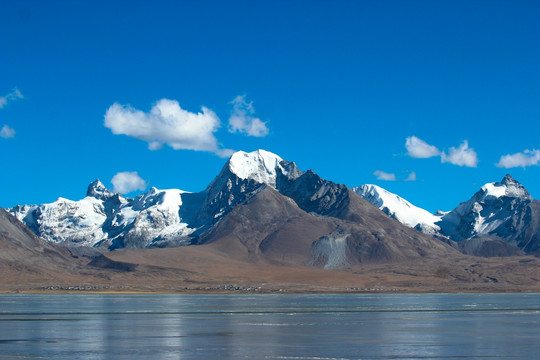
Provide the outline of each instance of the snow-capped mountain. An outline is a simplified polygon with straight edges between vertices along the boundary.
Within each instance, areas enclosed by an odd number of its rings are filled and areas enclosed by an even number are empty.
[[[523,186],[508,174],[499,182],[487,183],[469,200],[462,203],[451,211],[432,214],[423,209],[416,207],[404,199],[375,185],[365,185],[354,188],[355,192],[390,216],[407,226],[436,237],[450,243],[465,253],[487,256],[496,255],[515,255],[523,251],[527,253],[537,253],[540,249],[540,202],[534,200]]]
[[[398,261],[415,258],[444,256],[458,252],[438,240],[408,228],[387,216],[345,186],[323,179],[312,170],[300,171],[293,162],[268,160],[264,153],[256,152],[247,154],[252,159],[242,161],[243,165],[254,163],[263,174],[257,173],[255,179],[264,179],[265,183],[256,182],[250,171],[242,172],[236,170],[235,161],[244,157],[233,156],[217,178],[207,189],[209,205],[217,205],[213,212],[219,214],[224,213],[218,221],[198,236],[196,244],[206,244],[227,252],[231,258],[256,260],[261,259],[265,262],[305,265],[327,268],[344,268],[360,263]],[[241,173],[241,178],[233,172]]]
[[[205,191],[195,196],[203,200],[199,205],[199,210],[195,222],[199,226],[206,226],[215,222],[237,204],[245,200],[262,185],[278,188],[278,182],[281,177],[298,177],[301,173],[294,164],[284,160],[279,156],[264,150],[258,150],[250,153],[239,151],[232,155],[216,178],[209,184]]]
[[[445,214],[438,224],[441,228],[442,233],[457,242],[474,239],[488,239],[500,241],[518,248],[527,252],[533,251],[534,246],[540,239],[538,226],[539,208],[539,202],[533,199],[523,186],[509,175],[507,175],[499,182],[485,184],[470,200],[462,203],[453,210]]]
[[[413,228],[430,235],[434,235],[440,232],[440,228],[436,223],[440,221],[441,217],[433,214],[424,209],[417,207],[401,197],[382,188],[376,185],[370,184],[366,184],[359,187],[354,187],[353,191],[378,208],[391,217],[397,220],[406,226]]]
[[[361,252],[341,262],[370,261],[374,258],[401,259],[427,251],[444,251],[431,241],[439,241],[406,229],[412,228],[448,243],[466,253],[486,255],[507,255],[522,251],[529,253],[540,253],[540,202],[533,200],[525,188],[508,175],[501,182],[487,184],[469,200],[450,212],[431,214],[400,197],[374,185],[364,185],[353,190],[322,178],[312,171],[300,171],[295,164],[267,151],[259,150],[249,153],[240,151],[233,154],[216,177],[203,192],[191,193],[176,189],[161,190],[154,188],[132,199],[110,192],[98,179],[90,184],[85,197],[77,201],[60,198],[50,204],[17,206],[8,210],[39,236],[49,241],[70,247],[89,246],[104,249],[162,247],[200,244],[219,240],[227,232],[240,233],[247,229],[259,235],[269,237],[259,245],[263,247],[281,231],[269,218],[281,219],[278,225],[288,228],[293,219],[303,219],[312,223],[315,219],[305,215],[315,216],[321,223],[314,227],[320,235],[314,239],[306,229],[296,234],[307,244],[318,244],[317,264],[321,257],[338,255],[325,253],[336,249]],[[275,212],[276,204],[288,209],[288,215]],[[371,203],[398,222],[392,220],[366,202]],[[248,232],[242,236],[246,239],[255,235]],[[232,226],[238,223],[244,230]],[[265,213],[270,214],[268,218],[260,217]],[[418,247],[421,242],[426,248]]]
[[[286,173],[286,172],[282,165],[283,159],[277,155],[264,150],[258,150],[251,153],[240,151],[233,154],[227,163],[229,171],[240,179],[245,180],[250,179],[262,184],[266,184],[275,188],[276,186],[276,180],[279,172]]]
[[[141,248],[155,246],[174,246],[190,244],[195,235],[210,227],[239,202],[243,201],[259,188],[264,185],[276,188],[277,178],[286,176],[299,176],[300,172],[294,165],[267,151],[259,150],[249,153],[239,151],[232,155],[220,173],[204,191],[197,193],[190,193],[177,189],[161,190],[154,187],[133,199],[128,199],[111,192],[98,179],[88,186],[86,197],[77,201],[60,198],[52,203],[32,206],[26,205],[11,208],[7,210],[24,223],[35,233],[48,241],[69,246],[90,246],[110,249],[121,248]]]
[[[127,199],[106,189],[100,181],[96,180],[89,185],[86,198],[76,201],[60,198],[52,203],[34,206],[17,206],[8,210],[31,229],[35,233],[48,241],[61,244],[68,247],[81,246],[102,247],[111,249],[120,247],[133,248],[156,246],[163,242],[176,242],[180,244],[187,241],[187,236],[196,229],[189,228],[179,215],[179,211],[182,204],[182,195],[186,193],[178,189],[160,190],[153,188],[133,199]]]
[[[53,203],[35,206],[18,206],[8,210],[26,224],[38,235],[49,241],[70,247],[91,246],[104,249],[160,247],[189,245],[212,244],[226,252],[232,258],[262,258],[267,261],[334,268],[362,262],[376,262],[441,255],[452,249],[439,241],[407,228],[383,214],[345,186],[323,179],[311,170],[302,173],[295,164],[263,149],[249,153],[239,152],[232,155],[216,178],[202,192],[190,193],[176,189],[160,190],[153,188],[133,199],[125,198],[108,190],[100,181],[94,181],[88,188],[86,197],[78,201],[59,199]]]

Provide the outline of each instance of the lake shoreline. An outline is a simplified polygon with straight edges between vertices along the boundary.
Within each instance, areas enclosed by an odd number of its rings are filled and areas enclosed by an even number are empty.
[[[462,294],[486,294],[523,293],[527,294],[536,293],[540,293],[540,289],[531,289],[530,290],[520,289],[497,290],[491,289],[462,289],[440,290],[413,290],[409,289],[391,290],[353,290],[349,291],[345,290],[289,290],[285,289],[277,290],[249,291],[239,290],[235,291],[229,290],[213,290],[199,289],[177,290],[78,290],[43,290],[30,289],[26,290],[0,290],[0,294],[104,294],[119,295],[124,294],[143,295],[190,294],[214,294],[218,295],[225,294],[253,295],[290,294],[334,294],[338,295],[355,294]]]

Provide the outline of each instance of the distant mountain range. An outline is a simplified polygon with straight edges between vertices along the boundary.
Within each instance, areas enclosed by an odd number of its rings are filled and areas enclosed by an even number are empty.
[[[232,155],[216,178],[200,193],[190,193],[177,189],[161,190],[154,188],[133,199],[112,193],[98,179],[89,185],[86,198],[76,201],[61,198],[50,204],[17,206],[7,210],[24,223],[37,235],[48,241],[71,248],[89,247],[104,250],[170,247],[215,243],[235,256],[261,257],[266,261],[334,268],[348,267],[356,263],[389,261],[423,257],[443,256],[456,250],[467,254],[490,256],[540,253],[540,203],[532,198],[524,187],[508,175],[501,182],[487,184],[469,200],[447,213],[432,214],[375,185],[365,185],[352,189],[323,179],[311,170],[303,172],[295,164],[262,149],[251,153],[239,152]]]

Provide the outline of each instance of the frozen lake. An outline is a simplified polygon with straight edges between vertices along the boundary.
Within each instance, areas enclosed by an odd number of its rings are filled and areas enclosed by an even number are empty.
[[[540,352],[540,294],[337,294],[311,295],[297,294],[251,295],[238,294],[226,295],[159,294],[151,295],[48,294],[44,295],[0,295],[0,359],[320,359],[477,359],[536,358]]]

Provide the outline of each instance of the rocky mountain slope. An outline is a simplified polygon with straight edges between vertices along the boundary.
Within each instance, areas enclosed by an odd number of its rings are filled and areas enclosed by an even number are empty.
[[[432,214],[411,204],[398,196],[374,185],[366,185],[354,189],[357,193],[390,216],[407,225],[427,234],[433,235],[447,242],[467,254],[486,256],[499,256],[518,255],[522,253],[535,254],[540,254],[540,202],[533,199],[523,186],[508,174],[499,182],[485,184],[470,200],[462,203],[453,210],[445,213]]]
[[[66,248],[40,240],[17,219],[0,209],[0,291],[17,292],[37,291],[72,292],[96,291],[187,292],[209,291],[258,292],[265,293],[307,291],[354,292],[377,291],[462,291],[466,290],[495,291],[524,291],[538,290],[538,279],[540,275],[540,259],[529,257],[497,259],[484,259],[462,255],[456,252],[445,252],[443,256],[424,256],[402,261],[376,263],[370,262],[351,264],[350,268],[333,270],[334,265],[339,263],[343,252],[334,252],[329,261],[318,256],[335,246],[324,241],[348,242],[349,236],[322,236],[324,247],[311,247],[302,235],[320,224],[318,216],[302,212],[290,199],[283,203],[284,197],[271,187],[267,186],[258,192],[258,196],[232,210],[229,223],[236,234],[241,234],[233,227],[245,224],[244,220],[254,221],[269,219],[268,215],[282,213],[292,220],[288,229],[282,226],[283,232],[267,237],[257,247],[248,241],[262,237],[220,237],[198,246],[185,246],[173,248],[155,248],[107,252],[92,261],[84,257],[74,258]],[[314,254],[313,261],[323,260],[327,265],[325,269],[309,264],[301,266],[295,264],[304,259],[303,254],[308,249]],[[250,211],[259,208],[257,201],[274,203],[254,218]],[[323,227],[318,228],[323,234],[329,229]],[[262,254],[249,253],[258,248]],[[241,223],[233,224],[232,219],[239,219]]]
[[[4,284],[12,282],[15,283],[19,281],[36,282],[55,278],[59,274],[70,275],[77,267],[78,263],[74,256],[65,248],[45,241],[39,238],[18,220],[4,210],[0,208],[0,270],[1,276],[0,283]]]
[[[460,249],[466,253],[488,256],[495,255],[513,255],[522,252],[532,254],[538,254],[540,249],[540,202],[533,199],[523,185],[514,179],[510,175],[506,175],[500,182],[486,184],[469,200],[462,203],[453,210],[443,215],[438,224],[441,228],[441,233],[459,244]]]
[[[9,210],[36,233],[49,241],[71,247],[84,245],[108,249],[157,247],[214,243],[228,248],[230,256],[237,257],[244,253],[265,261],[318,266],[329,268],[343,268],[356,263],[390,261],[429,256],[440,256],[454,250],[441,242],[412,230],[389,218],[348,188],[323,179],[312,171],[301,172],[293,162],[285,161],[278,156],[261,149],[252,153],[238,152],[232,155],[214,181],[201,193],[189,193],[174,189],[160,190],[154,188],[132,200],[110,192],[98,180],[90,185],[85,198],[78,201],[59,199],[53,203],[36,206],[18,206]]]

